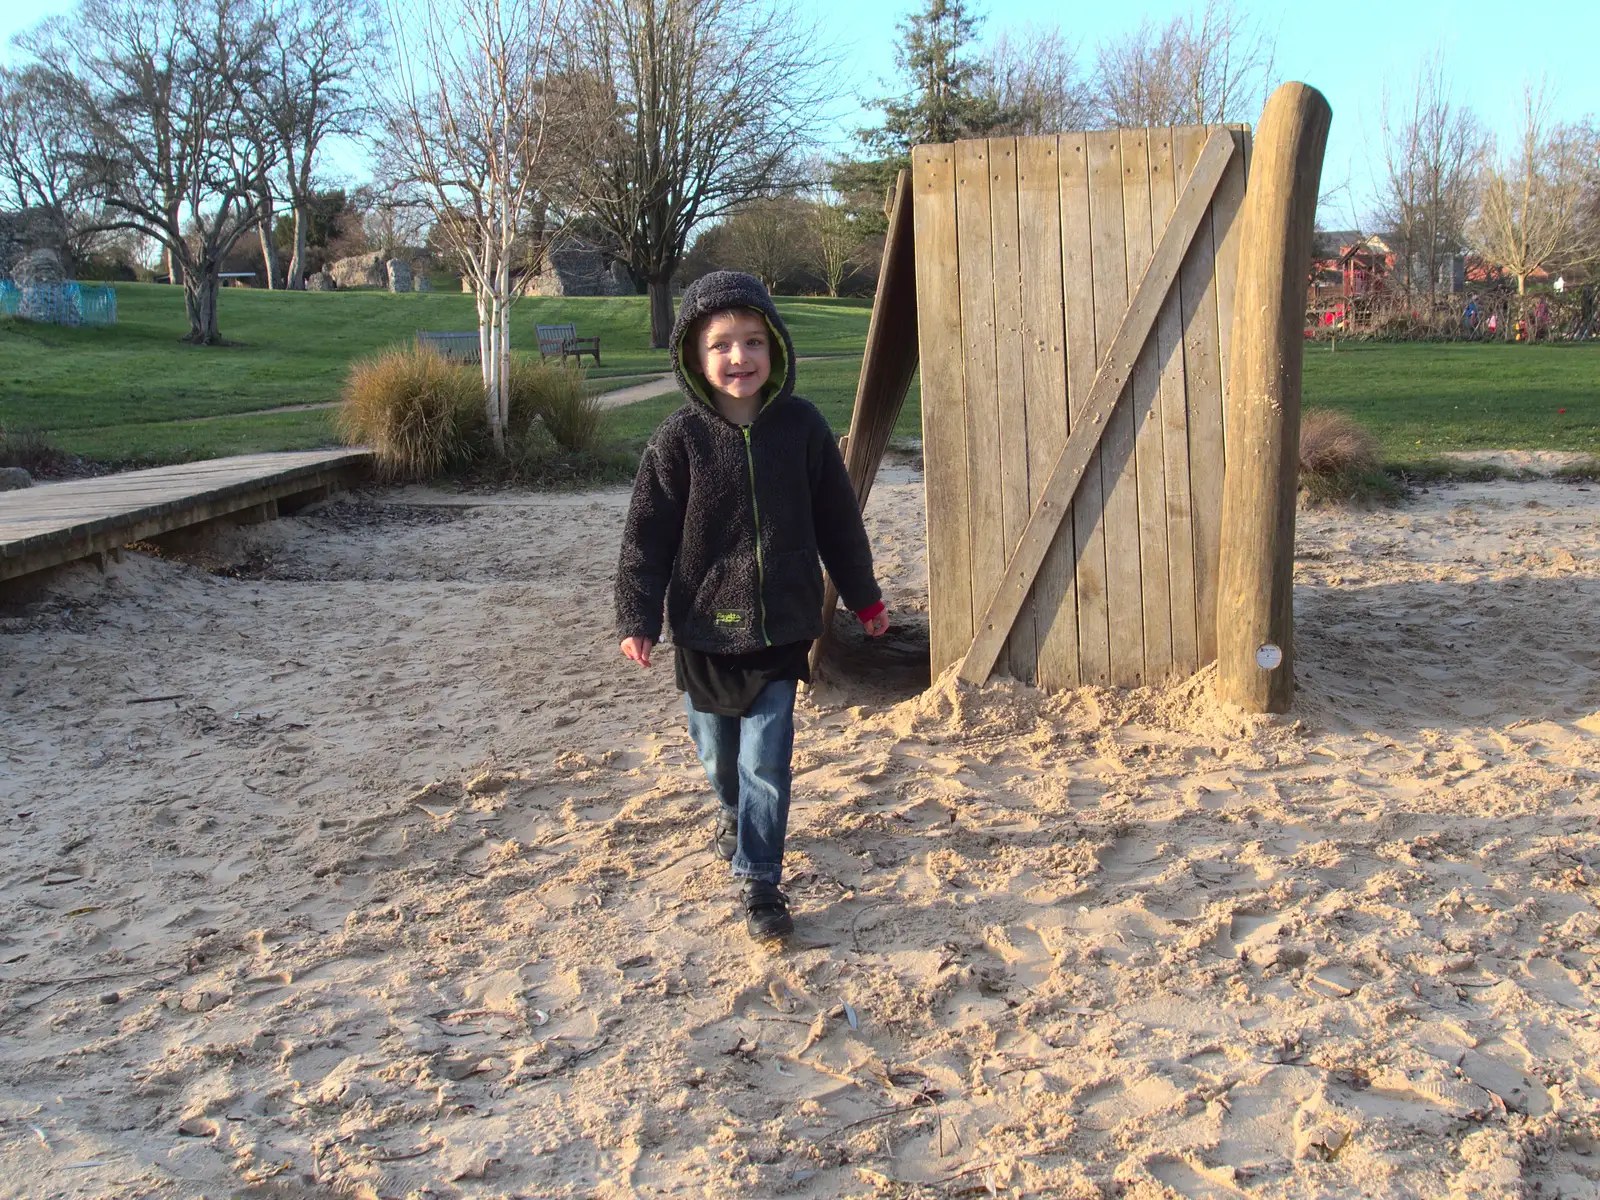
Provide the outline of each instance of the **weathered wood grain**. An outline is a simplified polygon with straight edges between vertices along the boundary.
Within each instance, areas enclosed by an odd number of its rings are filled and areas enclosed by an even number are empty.
[[[1027,410],[1029,469],[1029,514],[1037,504],[1068,431],[1068,394],[1066,356],[1066,316],[1062,274],[1059,149],[1056,137],[1018,138],[1019,243],[1028,249],[1021,276],[1023,378]],[[1052,689],[1078,685],[1078,641],[1073,524],[1064,520],[1044,559],[1023,614],[1031,613],[1036,645],[1034,677],[1038,685]]]
[[[1218,668],[1219,696],[1253,712],[1286,712],[1293,701],[1295,665],[1292,598],[1305,286],[1309,266],[1319,182],[1332,111],[1321,93],[1303,84],[1288,82],[1270,96],[1256,132],[1251,185],[1245,199],[1227,394],[1228,469],[1225,477],[1219,589]],[[1257,655],[1263,647],[1277,647],[1272,659]]]
[[[1216,185],[1234,150],[1230,137],[1221,134],[1208,141],[1194,173],[1162,235],[1149,266],[1108,345],[1086,403],[1084,419],[1074,425],[1015,553],[1006,564],[1004,580],[978,626],[961,668],[962,678],[979,683],[988,677],[1042,561],[1068,509],[1100,435],[1119,405],[1140,348],[1149,336],[1160,309],[1172,287],[1195,232],[1203,220]]]
[[[1063,289],[1067,332],[1069,431],[1083,420],[1099,363],[1093,283],[1087,135],[1076,133],[1059,138]],[[1075,587],[1078,604],[1079,681],[1103,686],[1111,683],[1109,624],[1106,603],[1106,548],[1101,510],[1103,503],[1102,454],[1096,445],[1070,509],[1075,547]]]
[[[1031,514],[1029,440],[1023,354],[1022,265],[1020,256],[1017,139],[1003,138],[988,141],[995,342],[995,375],[999,423],[1002,529],[1002,561],[1012,553]],[[1014,625],[1003,656],[1006,669],[1017,679],[1032,682],[1035,676],[1036,650],[1032,612],[1026,601]]]
[[[1140,350],[1129,384],[1128,408],[1135,432],[1138,556],[1143,654],[1141,682],[1166,679],[1172,668],[1171,605],[1167,541],[1165,468],[1160,403],[1161,373],[1159,338],[1161,319],[1172,299],[1170,293],[1163,301],[1154,330]],[[1156,153],[1160,130],[1122,130],[1125,251],[1129,280],[1141,279],[1153,253],[1152,192],[1170,189],[1171,155]],[[1164,207],[1170,214],[1170,198]]]
[[[934,676],[962,658],[970,644],[973,626],[970,566],[970,523],[956,213],[954,146],[919,146],[912,156],[918,337],[920,346],[930,627],[930,664]]]

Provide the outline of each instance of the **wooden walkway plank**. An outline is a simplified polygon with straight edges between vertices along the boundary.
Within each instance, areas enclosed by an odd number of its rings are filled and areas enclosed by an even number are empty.
[[[995,339],[993,256],[988,147],[984,141],[955,142],[957,256],[966,411],[967,480],[970,518],[969,560],[974,624],[990,604],[1006,562],[1002,505],[1002,472]]]
[[[1157,335],[1152,335],[1141,348],[1130,381],[1128,406],[1134,424],[1138,526],[1138,553],[1144,654],[1141,681],[1165,680],[1172,668],[1171,602],[1168,564],[1163,430],[1160,405],[1161,369]],[[1153,255],[1152,192],[1170,189],[1170,154],[1163,162],[1156,152],[1157,130],[1123,130],[1122,135],[1125,235],[1128,279],[1141,279]],[[1153,228],[1164,229],[1165,219]]]
[[[1150,263],[1105,350],[1081,418],[1076,420],[1015,553],[1006,564],[1004,579],[996,591],[994,601],[978,623],[973,642],[962,663],[961,676],[969,682],[982,683],[989,675],[1050,545],[1070,507],[1094,449],[1119,408],[1140,349],[1144,345],[1174,284],[1198,228],[1203,223],[1216,187],[1236,148],[1224,133],[1208,139],[1197,166],[1157,244]]]
[[[1029,247],[1030,258],[1023,266],[1021,285],[1023,371],[1027,411],[1029,462],[1029,509],[1036,507],[1068,432],[1068,397],[1065,306],[1063,293],[1058,138],[1030,137],[1017,140],[1019,223],[1019,244]],[[1078,640],[1073,523],[1064,520],[1040,568],[1030,600],[1035,634],[1035,681],[1043,687],[1056,689],[1078,685]]]
[[[0,579],[12,578],[218,517],[237,513],[342,482],[348,475],[364,470],[371,457],[367,450],[337,450],[248,455],[36,486],[0,495]]]
[[[930,665],[935,677],[967,652],[973,629],[970,569],[970,519],[967,486],[966,420],[961,357],[962,338],[958,275],[954,150],[949,146],[918,146],[913,156],[913,186],[918,335],[920,347],[930,627]]]
[[[1023,361],[1021,277],[1022,273],[1019,244],[1018,167],[1016,138],[988,140],[995,339],[995,374],[997,391],[1001,477],[1002,562],[1010,557],[1033,511],[1029,483],[1029,441]],[[1002,656],[1003,667],[1016,679],[1035,682],[1036,651],[1031,607],[1025,601]]]
[[[1188,459],[1192,529],[1196,666],[1210,663],[1216,656],[1217,589],[1224,463],[1222,377],[1214,237],[1216,207],[1224,202],[1225,177],[1208,219],[1198,231],[1180,273],[1179,294],[1182,309],[1184,360],[1188,407]],[[1193,169],[1207,134],[1202,128],[1177,130],[1176,147],[1181,183]]]
[[[1168,568],[1171,659],[1167,670],[1174,676],[1190,676],[1198,669],[1187,407],[1180,269],[1180,283],[1168,295],[1156,323],[1156,350],[1160,375],[1159,421],[1162,431],[1164,494],[1162,501],[1165,519]],[[1153,228],[1163,230],[1174,208],[1179,190],[1192,170],[1192,160],[1184,161],[1176,145],[1178,130],[1169,129],[1153,133],[1151,153],[1151,207]],[[1209,219],[1200,223],[1209,244]]]
[[[1087,135],[1075,132],[1059,139],[1063,287],[1065,303],[1069,408],[1069,432],[1083,419],[1099,362],[1093,282],[1093,263]],[[1097,444],[1072,505],[1073,536],[1076,548],[1075,585],[1078,604],[1079,682],[1104,686],[1111,683],[1109,628],[1106,600],[1106,547],[1101,512],[1103,504],[1102,453]]]
[[[1119,405],[1108,419],[1100,442],[1103,494],[1102,515],[1107,561],[1106,598],[1110,638],[1111,682],[1119,686],[1138,686],[1144,679],[1142,598],[1139,577],[1137,484],[1133,416],[1129,408]],[[1092,266],[1098,360],[1104,363],[1112,337],[1128,308],[1128,289],[1121,136],[1119,132],[1088,134]]]

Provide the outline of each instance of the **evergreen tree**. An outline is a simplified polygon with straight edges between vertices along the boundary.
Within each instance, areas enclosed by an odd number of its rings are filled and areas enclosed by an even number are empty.
[[[980,89],[983,60],[973,51],[980,19],[963,0],[925,0],[923,7],[900,24],[895,60],[907,90],[899,96],[872,101],[872,106],[883,112],[882,124],[856,133],[870,157],[834,165],[834,186],[865,212],[879,207],[898,170],[910,167],[910,151],[914,145],[985,136],[1007,125],[1012,117]]]
[[[970,12],[963,0],[927,0],[922,11],[911,15],[899,25],[900,41],[896,51],[896,63],[909,88],[901,97],[874,102],[885,113],[882,126],[861,132],[862,141],[881,156],[908,159],[911,147],[921,143],[940,143],[984,135],[1004,123],[1005,116],[992,101],[979,95],[975,87],[981,71],[981,60],[971,51],[981,17]]]

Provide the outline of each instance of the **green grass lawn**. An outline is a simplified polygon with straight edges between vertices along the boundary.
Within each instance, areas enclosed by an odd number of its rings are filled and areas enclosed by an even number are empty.
[[[1303,375],[1305,404],[1341,409],[1360,421],[1380,439],[1386,459],[1399,463],[1448,451],[1475,449],[1550,449],[1600,454],[1600,343],[1516,344],[1392,344],[1340,342],[1335,352],[1322,345],[1306,346]]]
[[[264,409],[335,401],[350,361],[412,339],[416,330],[466,330],[476,327],[473,300],[461,294],[295,293],[226,289],[220,298],[220,329],[236,345],[197,349],[178,342],[186,328],[180,290],[154,285],[123,284],[118,286],[120,324],[106,329],[71,329],[0,319],[0,424],[40,430],[70,452],[103,461],[171,461],[259,450],[304,448],[335,443],[329,410],[265,413]],[[1600,344],[1522,346],[1341,343],[1336,351],[1308,345],[1304,372],[1306,404],[1347,410],[1379,436],[1389,462],[1407,463],[1457,449],[1558,449],[1600,453]],[[513,345],[532,347],[535,323],[574,322],[581,333],[601,336],[603,365],[588,372],[594,390],[608,390],[669,369],[666,352],[649,349],[645,297],[528,298],[513,311]],[[840,432],[848,425],[870,310],[866,301],[784,297],[778,301],[801,355],[837,356],[799,365],[798,390],[816,402]],[[678,399],[669,396],[613,411],[607,418],[608,440],[618,451],[638,447]],[[896,431],[902,438],[920,436],[919,393],[914,386]]]
[[[156,285],[118,284],[119,324],[108,328],[66,328],[0,319],[0,424],[40,430],[69,452],[104,461],[173,461],[224,454],[334,444],[328,411],[260,414],[264,409],[335,401],[351,360],[411,340],[418,329],[441,331],[475,329],[473,299],[462,294],[297,293],[226,289],[219,300],[219,327],[233,345],[198,349],[178,341],[186,329],[180,290]],[[513,314],[513,347],[533,347],[535,323],[575,323],[581,333],[602,338],[602,364],[588,372],[596,391],[611,390],[669,370],[667,353],[649,348],[646,298],[534,298],[523,300]],[[861,354],[871,307],[865,301],[785,297],[779,305],[804,354]]]

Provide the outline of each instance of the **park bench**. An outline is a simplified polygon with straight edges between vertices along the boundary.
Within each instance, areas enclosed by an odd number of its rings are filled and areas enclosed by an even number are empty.
[[[535,325],[542,360],[558,356],[564,361],[570,356],[579,360],[584,353],[592,354],[596,365],[600,364],[600,337],[577,337],[574,323],[555,325]]]
[[[466,365],[481,365],[481,344],[478,332],[428,332],[419,330],[415,333],[419,348],[433,351],[451,362]]]

